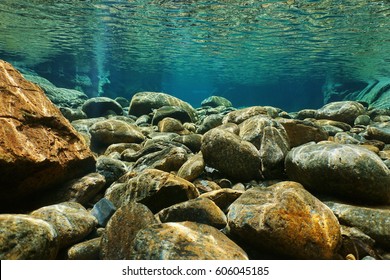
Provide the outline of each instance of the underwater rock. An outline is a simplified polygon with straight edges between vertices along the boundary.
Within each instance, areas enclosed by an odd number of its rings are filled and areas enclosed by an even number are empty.
[[[117,210],[115,206],[112,203],[112,202],[105,198],[102,198],[94,205],[91,211],[91,214],[95,217],[97,221],[99,226],[105,227],[107,223],[111,217],[115,212]]]
[[[143,147],[139,144],[135,143],[115,143],[117,144],[112,144],[105,150],[104,155],[109,156],[110,154],[115,152],[118,153],[122,154],[123,152],[127,150],[135,152],[138,152]]]
[[[344,122],[348,124],[353,125],[356,118],[360,115],[364,114],[366,110],[363,105],[358,102],[354,101],[341,101],[337,102],[332,102],[325,105],[317,111],[316,115],[316,119],[327,119],[337,121]]]
[[[109,185],[118,179],[128,171],[128,168],[126,164],[120,160],[115,159],[105,156],[101,156],[97,158],[96,167],[96,172],[104,176],[104,177],[106,181],[106,185]]]
[[[232,107],[232,103],[227,99],[223,97],[219,96],[210,96],[202,101],[201,104],[202,107],[210,106],[211,107],[217,107],[221,106],[228,107]]]
[[[124,108],[129,107],[130,103],[130,100],[129,100],[125,98],[120,96],[121,97],[116,97],[114,100]]]
[[[205,198],[196,198],[184,202],[173,205],[160,211],[156,215],[162,223],[171,222],[177,222],[190,221],[209,225],[221,230],[223,228],[227,225],[227,220],[225,215],[222,211],[214,202],[209,199]]]
[[[133,115],[138,117],[142,115],[146,115],[154,111],[154,109],[158,109],[164,106],[177,106],[181,108],[187,112],[191,119],[191,122],[196,122],[197,118],[195,109],[189,104],[175,97],[168,94],[157,92],[139,92],[134,95],[131,100],[129,110],[129,115]]]
[[[66,259],[71,260],[99,260],[100,253],[100,249],[101,237],[96,237],[96,238],[79,243],[75,245],[74,245],[68,249],[66,255]]]
[[[297,114],[296,117],[298,120],[302,120],[315,118],[315,117],[317,110],[311,109],[302,109],[304,110],[300,110]]]
[[[290,147],[293,148],[312,141],[317,142],[323,141],[328,139],[328,133],[322,128],[309,121],[296,120],[292,119],[284,119],[280,118],[278,121],[285,129],[288,136]]]
[[[59,107],[76,108],[82,105],[88,98],[86,94],[80,91],[72,89],[62,88],[57,87],[52,83],[46,79],[42,77],[34,75],[29,75],[23,74],[25,79],[32,82],[36,84],[41,88],[42,88],[47,97],[57,106]]]
[[[146,206],[138,203],[130,203],[123,206],[117,210],[108,223],[101,239],[101,259],[116,260],[123,260],[130,259],[131,248],[131,244],[138,231],[148,226],[149,225],[158,223],[153,214]]]
[[[261,178],[261,162],[260,153],[252,143],[243,140],[238,136],[226,130],[219,128],[214,128],[203,135],[201,150],[206,164],[218,170],[230,178],[236,180],[245,182],[253,179],[257,179]]]
[[[303,186],[295,182],[285,181],[266,188],[259,187],[255,187],[248,190],[229,206],[228,219],[231,234],[235,235],[249,244],[251,244],[261,251],[265,250],[298,259],[332,259],[337,250],[341,241],[340,227],[337,219],[329,208],[303,188]]]
[[[142,203],[151,209],[153,213],[155,213],[174,204],[189,200],[199,196],[199,192],[194,185],[190,182],[170,173],[155,169],[147,169],[136,176],[129,176],[129,180],[122,180],[122,178],[116,183],[111,186],[106,191],[105,197],[111,201],[116,207],[120,207],[132,201]]]
[[[204,193],[199,196],[201,198],[206,198],[211,200],[225,213],[229,212],[228,211],[229,206],[238,198],[244,193],[244,191],[236,190],[228,188],[222,188],[224,189],[220,189],[211,191]]]
[[[263,115],[256,115],[242,122],[239,126],[240,130],[239,135],[242,140],[252,143],[259,151],[261,162],[261,171],[264,178],[284,178],[284,159],[289,149],[289,140],[285,129],[281,124],[267,116]]]
[[[256,115],[267,115],[271,117],[272,118],[276,118],[280,109],[275,108],[270,106],[254,106],[242,109],[233,111],[224,116],[222,123],[224,124],[228,123],[232,123],[239,124],[247,119]]]
[[[87,115],[79,108],[75,109],[66,107],[60,107],[60,110],[64,117],[70,121],[71,122],[75,120],[84,119],[88,118],[87,117]]]
[[[197,178],[204,172],[205,164],[204,162],[202,153],[199,153],[189,158],[180,168],[177,173],[177,177],[178,176],[182,178],[191,182],[195,180]]]
[[[222,233],[215,228],[208,225],[191,222],[185,222],[175,223],[171,223],[155,224],[139,231],[134,240],[131,247],[131,259],[138,260],[248,260],[247,254],[236,244]]]
[[[221,188],[218,184],[213,181],[209,180],[205,180],[200,178],[198,178],[194,180],[193,183],[200,193],[206,193],[210,192],[214,190],[220,190]]]
[[[89,131],[92,137],[92,143],[96,145],[104,145],[106,146],[117,143],[139,143],[145,140],[145,137],[137,126],[130,124],[120,120],[109,119],[97,122],[90,127]]]
[[[58,234],[59,247],[64,248],[77,243],[89,234],[97,224],[96,218],[89,213],[82,205],[74,202],[64,202],[64,203],[42,207],[30,213],[31,216],[44,220],[53,225]]]
[[[89,99],[82,105],[82,111],[90,118],[102,117],[113,113],[117,115],[123,115],[123,111],[122,107],[119,103],[112,99],[107,97],[97,97]]]
[[[27,215],[22,215],[0,214],[0,260],[46,260],[55,259],[59,250],[58,241],[58,237],[56,229],[49,223],[43,220]]]
[[[379,140],[384,142],[388,144],[390,144],[390,122],[385,122],[383,123],[376,123],[372,124],[367,127],[367,138],[372,139]]]
[[[376,241],[376,243],[380,244],[390,250],[390,228],[389,224],[390,218],[390,209],[388,206],[378,207],[372,207],[352,205],[347,204],[338,202],[328,201],[323,202],[331,209],[339,220],[341,224],[344,224],[348,226],[356,227]]]
[[[191,117],[188,112],[184,109],[178,106],[164,106],[155,110],[153,115],[152,122],[153,125],[157,125],[159,122],[165,118],[172,118],[182,122],[180,123],[191,122],[193,121]]]
[[[159,132],[171,132],[179,134],[186,134],[190,133],[188,131],[186,132],[180,120],[175,119],[170,117],[167,117],[158,122],[158,128]]]
[[[348,132],[339,132],[334,135],[334,142],[340,144],[361,144],[365,142],[365,138],[363,136],[356,134]]]
[[[83,139],[45,95],[39,87],[28,81],[8,63],[0,60],[0,86],[1,90],[0,99],[0,167],[1,171],[0,182],[0,208],[17,208],[24,203],[22,199],[38,191],[55,187],[71,179],[76,178],[94,170],[95,160],[89,148]]]
[[[202,121],[201,125],[197,128],[196,132],[202,134],[204,134],[205,133],[213,128],[220,126],[222,124],[222,120],[224,116],[221,114],[211,114],[213,115],[206,116]]]
[[[286,171],[289,178],[302,184],[311,191],[318,193],[323,193],[340,197],[352,201],[356,201],[373,204],[390,203],[390,171],[378,156],[374,153],[364,148],[355,145],[343,144],[325,144],[307,144],[292,149],[288,154],[285,161]]]
[[[173,139],[174,142],[180,143],[184,145],[190,149],[193,153],[196,153],[200,151],[201,147],[202,137],[204,137],[200,134],[197,134],[193,133],[193,134],[177,136],[174,138]]]
[[[360,115],[355,119],[354,124],[354,126],[362,125],[365,126],[369,125],[371,123],[371,119],[370,116],[366,115]]]

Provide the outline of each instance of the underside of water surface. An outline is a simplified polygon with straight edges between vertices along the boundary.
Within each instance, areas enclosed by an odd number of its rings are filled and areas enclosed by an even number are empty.
[[[122,97],[130,98],[138,91],[156,91],[165,92],[180,98],[197,107],[203,99],[211,95],[219,95],[230,99],[234,106],[269,105],[292,111],[304,108],[320,108],[324,103],[344,99],[356,99],[357,94],[369,85],[374,85],[380,82],[387,86],[390,72],[390,1],[336,0],[317,1],[313,0],[262,1],[224,0],[209,1],[199,0],[94,0],[81,1],[67,0],[1,0],[0,5],[0,59],[7,60],[24,72],[44,77],[57,86],[82,91],[91,97],[95,96]],[[380,94],[388,93],[388,88],[380,88]]]

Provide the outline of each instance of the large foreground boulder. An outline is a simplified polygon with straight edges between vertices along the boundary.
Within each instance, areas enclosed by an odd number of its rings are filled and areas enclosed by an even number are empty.
[[[1,172],[0,181],[0,202],[1,208],[17,207],[20,202],[20,198],[30,195],[37,191],[60,185],[66,181],[93,171],[95,161],[93,156],[83,139],[62,115],[59,109],[55,107],[38,86],[24,79],[22,75],[7,62],[0,61],[0,168]]]

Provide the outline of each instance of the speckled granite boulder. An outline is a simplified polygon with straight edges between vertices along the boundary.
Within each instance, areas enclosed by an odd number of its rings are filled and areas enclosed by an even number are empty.
[[[386,247],[388,249],[390,249],[390,206],[376,207],[371,207],[373,208],[363,206],[351,205],[343,203],[328,201],[323,202],[332,210],[341,223],[350,226],[355,227],[359,229],[366,234],[372,238],[379,244]]]
[[[151,211],[144,205],[136,203],[130,203],[119,208],[111,218],[106,227],[106,229],[102,236],[101,243],[101,253],[100,255],[101,259],[121,260],[130,259],[131,246],[130,246],[138,231],[148,226],[148,225],[158,223]]]
[[[248,259],[247,255],[241,248],[222,233],[215,228],[208,225],[200,224],[192,222],[182,222],[180,223],[165,223],[152,225],[138,232],[133,242],[131,250],[131,258],[137,260],[244,260]]]
[[[0,217],[0,260],[44,260],[55,259],[57,255],[59,247],[58,244],[58,235],[56,229],[49,223],[43,220],[27,215],[20,215],[2,214]]]
[[[367,129],[367,136],[369,139],[373,139],[382,141],[388,144],[390,144],[390,122],[385,122],[383,123],[376,123],[368,126]]]
[[[253,106],[246,108],[242,109],[233,111],[224,116],[222,123],[224,124],[228,123],[232,123],[239,124],[247,119],[256,115],[267,115],[274,118],[278,116],[278,109],[273,107],[267,106]]]
[[[66,257],[69,260],[99,260],[100,256],[100,249],[101,237],[98,237],[93,239],[82,242],[74,245],[67,250]]]
[[[160,108],[164,106],[177,106],[185,110],[191,118],[192,122],[196,122],[197,118],[195,109],[189,104],[175,97],[168,94],[157,92],[139,92],[134,95],[131,100],[129,110],[129,115],[139,116],[146,115],[150,113],[155,109]]]
[[[44,220],[53,225],[58,234],[58,238],[60,249],[77,243],[85,237],[94,229],[97,224],[96,218],[89,213],[83,206],[75,202],[64,202],[64,203],[43,207],[32,212],[30,215],[36,218]]]
[[[224,189],[220,189],[209,191],[200,195],[199,197],[202,198],[206,198],[211,200],[222,210],[226,213],[227,213],[228,207],[238,198],[244,193],[244,191],[231,189],[232,188],[222,188]]]
[[[16,208],[27,202],[22,200],[38,191],[56,187],[71,179],[76,178],[93,171],[95,162],[93,155],[84,140],[63,116],[57,107],[49,100],[38,86],[24,79],[22,75],[9,64],[0,60],[0,86],[1,90],[0,99],[0,168],[1,172],[0,181],[0,208]]]
[[[168,222],[177,222],[190,221],[209,225],[214,227],[220,229],[224,228],[227,224],[227,220],[225,215],[222,211],[214,202],[209,199],[205,198],[196,198],[191,200],[176,204],[162,210],[156,214],[161,222],[165,223]]]
[[[252,143],[243,140],[238,136],[226,130],[219,128],[215,128],[207,132],[203,137],[201,149],[206,164],[218,170],[230,178],[239,181],[249,181],[253,179],[261,178],[261,160],[260,153]]]
[[[316,193],[323,193],[337,196],[348,200],[374,204],[386,204],[390,202],[390,171],[380,158],[374,153],[365,148],[354,145],[342,144],[309,144],[300,146],[293,149],[287,155],[285,163],[287,175],[290,179],[301,183],[310,190]]]
[[[88,118],[92,118],[99,117],[114,113],[114,114],[119,115],[123,115],[123,110],[121,105],[116,101],[110,98],[106,97],[95,97],[90,99],[89,99],[83,104],[82,109],[88,117]]]
[[[267,116],[263,115],[256,115],[242,122],[239,126],[240,130],[239,135],[242,140],[252,143],[259,151],[261,162],[261,171],[264,178],[283,178],[284,172],[284,159],[289,149],[289,140],[285,129],[281,124]]]
[[[341,240],[340,227],[337,219],[329,208],[308,192],[298,183],[289,181],[285,181],[265,188],[261,187],[255,187],[248,190],[243,194],[230,206],[228,214],[228,220],[231,234],[235,235],[249,244],[251,244],[261,251],[266,250],[286,256],[298,259],[332,259],[337,250]]]
[[[199,153],[191,157],[182,165],[178,171],[177,176],[178,176],[184,179],[192,182],[204,172],[205,165],[202,153]]]
[[[232,105],[232,103],[227,99],[223,97],[219,96],[211,96],[205,99],[201,102],[201,106],[206,107],[204,106],[216,107],[223,106],[227,107],[231,107]]]
[[[360,115],[365,114],[365,109],[363,105],[358,102],[354,101],[340,101],[338,102],[332,102],[325,105],[321,109],[317,110],[316,117],[318,119],[328,119],[347,123],[353,125],[356,118]]]

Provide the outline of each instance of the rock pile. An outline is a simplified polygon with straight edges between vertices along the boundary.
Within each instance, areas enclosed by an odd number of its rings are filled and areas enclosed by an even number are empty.
[[[128,102],[122,98],[120,103],[108,98],[91,98],[75,109],[85,113],[70,115],[71,126],[35,85],[27,82],[9,64],[2,62],[0,70],[0,116],[2,136],[0,141],[1,197],[4,210],[0,216],[0,259],[258,259],[265,258],[288,259],[389,259],[390,173],[390,135],[389,131],[390,115],[387,111],[366,108],[360,103],[349,101],[328,104],[318,110],[305,110],[292,114],[270,106],[256,106],[237,110],[225,98],[214,96],[204,101],[198,109],[168,94],[149,92],[138,93]],[[26,193],[34,197],[34,202],[24,206]]]

